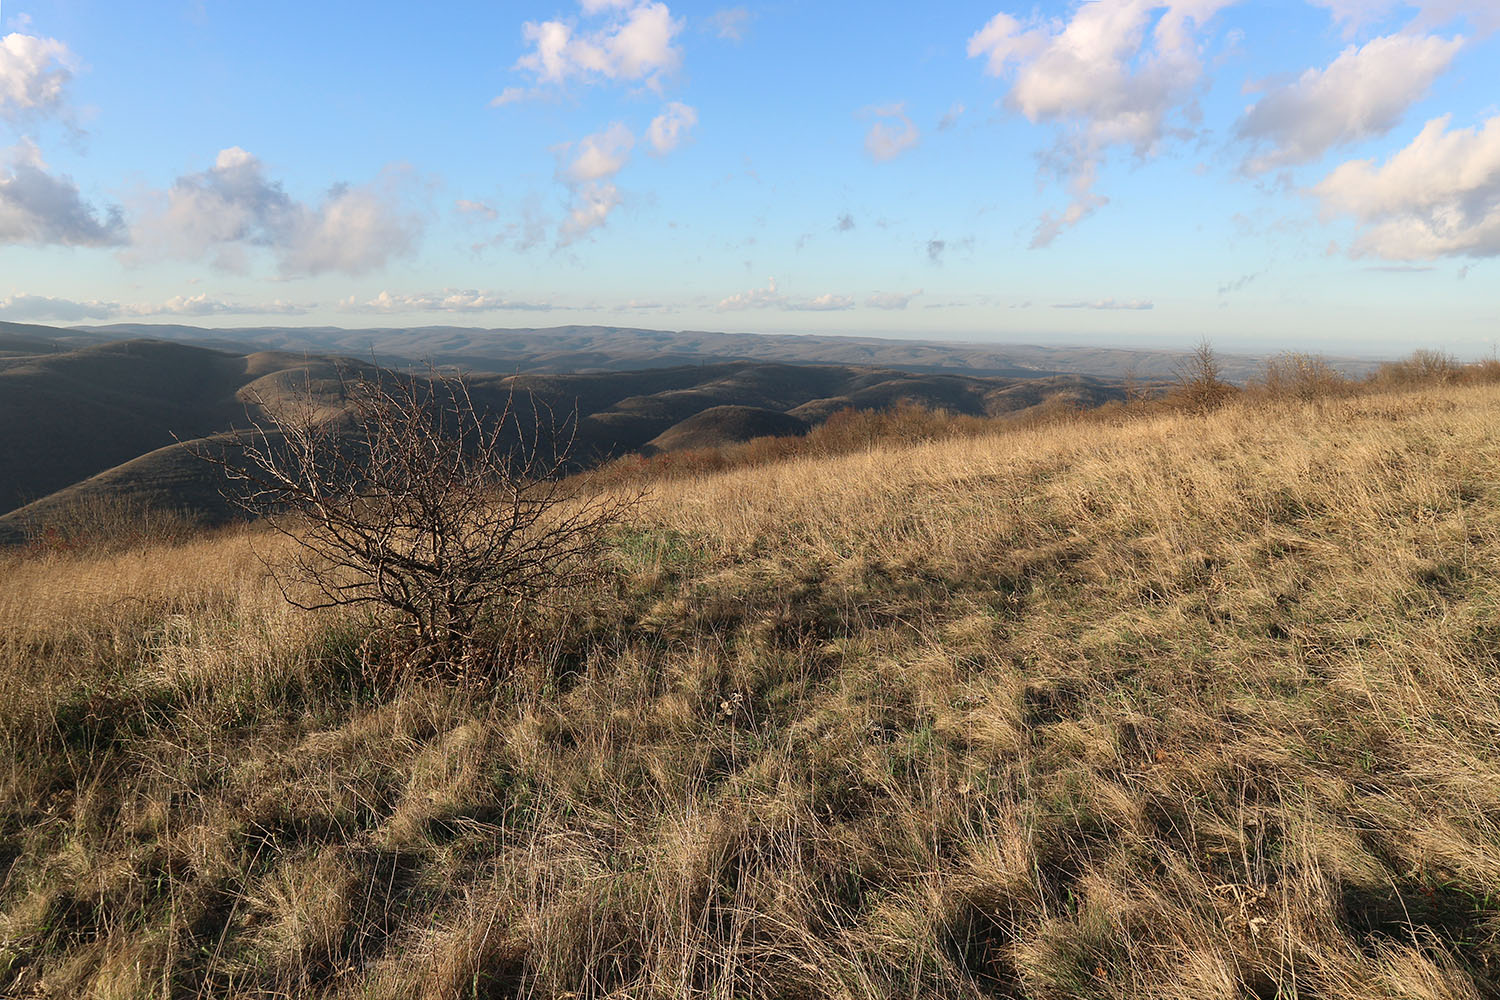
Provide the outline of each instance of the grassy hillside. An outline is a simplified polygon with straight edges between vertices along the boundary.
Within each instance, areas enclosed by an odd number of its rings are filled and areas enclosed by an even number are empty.
[[[1500,388],[1444,386],[1307,403],[1239,401],[1217,412],[1042,427],[666,479],[612,549],[619,578],[542,623],[522,669],[500,686],[459,689],[385,671],[358,617],[296,612],[280,600],[255,553],[275,559],[276,543],[243,529],[170,547],[0,557],[0,753],[0,995],[28,997],[950,997],[1471,998],[1500,996]]]

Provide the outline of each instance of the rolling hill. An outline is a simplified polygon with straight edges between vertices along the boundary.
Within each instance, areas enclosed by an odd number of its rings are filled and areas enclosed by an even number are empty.
[[[962,342],[813,335],[775,335],[592,326],[504,329],[439,326],[412,328],[253,327],[220,330],[178,325],[118,324],[53,331],[53,337],[107,339],[144,337],[173,340],[246,351],[265,349],[344,355],[385,363],[426,362],[500,373],[539,372],[622,371],[741,360],[899,369],[910,372],[1023,378],[1057,374],[1077,374],[1119,379],[1131,375],[1146,379],[1171,378],[1183,355],[1180,351],[1120,347]],[[1263,357],[1219,352],[1225,378],[1243,383],[1263,374]],[[1377,365],[1366,358],[1332,358],[1346,375],[1363,376]]]
[[[220,473],[179,445],[206,440],[255,419],[309,389],[326,418],[337,420],[345,405],[337,376],[341,366],[371,370],[370,364],[281,350],[213,348],[185,342],[143,339],[90,343],[91,334],[80,334],[83,345],[47,337],[45,327],[0,330],[0,538],[15,539],[77,504],[110,498],[130,505],[177,508],[196,520],[220,521],[232,512],[220,496]],[[1018,414],[1056,400],[1087,408],[1122,396],[1120,384],[1088,376],[1002,377],[913,372],[859,366],[731,361],[593,373],[475,374],[469,380],[478,405],[499,410],[513,391],[538,400],[562,419],[577,412],[574,459],[584,466],[643,449],[720,447],[758,436],[802,433],[841,409],[883,409],[906,403],[976,415]]]

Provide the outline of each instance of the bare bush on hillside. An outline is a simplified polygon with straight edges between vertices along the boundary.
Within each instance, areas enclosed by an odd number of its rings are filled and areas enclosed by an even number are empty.
[[[1224,379],[1222,366],[1210,342],[1204,337],[1175,368],[1175,385],[1168,397],[1169,401],[1190,410],[1204,412],[1218,408],[1237,392],[1234,386]]]
[[[606,532],[640,499],[589,491],[568,478],[577,415],[561,420],[537,400],[509,394],[496,412],[478,404],[465,377],[431,370],[422,378],[371,370],[339,377],[345,409],[330,411],[307,391],[282,401],[259,401],[266,418],[238,436],[234,448],[214,457],[233,483],[228,499],[294,542],[289,559],[270,566],[286,600],[305,610],[357,605],[381,608],[432,662],[451,666],[472,661],[504,636],[499,626],[516,626],[524,613],[600,576],[599,552]]]
[[[24,534],[27,549],[36,554],[116,551],[143,545],[169,543],[187,538],[199,530],[190,517],[181,511],[132,498],[102,494],[86,494],[59,505],[25,527]]]
[[[1280,398],[1289,398],[1304,402],[1347,393],[1351,387],[1347,379],[1323,357],[1297,352],[1284,352],[1267,360],[1262,387],[1269,396]]]
[[[1374,380],[1379,383],[1402,385],[1421,383],[1456,381],[1465,371],[1466,367],[1450,354],[1432,349],[1418,349],[1404,360],[1382,363],[1374,376]]]

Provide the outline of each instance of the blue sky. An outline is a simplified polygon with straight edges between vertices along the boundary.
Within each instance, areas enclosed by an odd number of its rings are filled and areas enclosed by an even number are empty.
[[[1489,354],[1500,327],[1500,7],[1491,0],[1104,0],[1082,3],[699,3],[620,0],[403,5],[166,0],[137,6],[91,0],[10,0],[0,6],[0,319],[54,323],[183,322],[205,325],[534,326],[595,323],[661,328],[864,334],[1003,341],[1179,345],[1206,335],[1225,347],[1387,353],[1422,345]]]

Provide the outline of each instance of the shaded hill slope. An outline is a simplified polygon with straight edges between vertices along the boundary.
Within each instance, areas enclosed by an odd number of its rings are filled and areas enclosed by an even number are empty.
[[[642,450],[647,453],[688,449],[715,448],[760,437],[780,437],[804,434],[810,425],[805,421],[788,413],[752,406],[721,405],[706,409],[676,424],[647,443]]]
[[[346,405],[339,379],[340,369],[374,370],[368,363],[270,350],[239,354],[177,342],[133,340],[76,348],[13,335],[12,344],[50,347],[46,353],[14,356],[0,371],[0,537],[15,537],[72,503],[111,496],[138,505],[171,504],[204,521],[222,519],[230,510],[219,496],[220,473],[174,445],[207,438],[264,415],[260,402],[275,406],[309,390],[320,419],[340,421]],[[513,392],[547,406],[559,424],[578,416],[574,458],[584,465],[636,451],[704,411],[727,406],[774,412],[778,417],[722,425],[722,443],[741,439],[763,425],[772,433],[798,433],[841,408],[880,409],[903,402],[991,416],[1062,398],[1087,405],[1121,396],[1120,386],[1078,375],[1038,380],[929,375],[842,366],[787,365],[745,361],[590,374],[474,375],[470,382],[478,407],[499,412]],[[681,430],[679,439],[712,440],[713,418]]]

